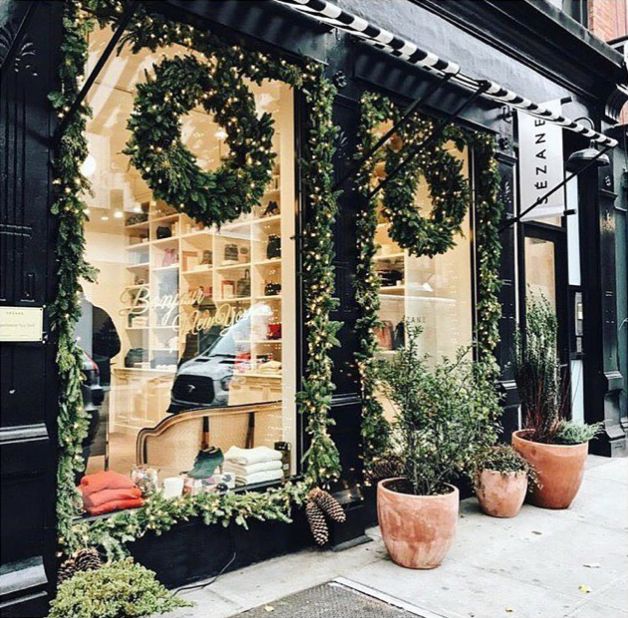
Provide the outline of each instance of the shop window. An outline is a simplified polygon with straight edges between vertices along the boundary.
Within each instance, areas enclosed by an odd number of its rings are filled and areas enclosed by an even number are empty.
[[[207,228],[156,198],[122,151],[131,135],[126,127],[138,83],[143,83],[155,62],[191,51],[176,46],[133,54],[127,49],[107,62],[89,96],[94,117],[86,124],[89,153],[82,170],[91,180],[94,194],[86,198],[90,218],[85,227],[87,260],[100,271],[95,283],[84,282],[83,315],[77,328],[89,377],[84,404],[91,416],[90,435],[84,449],[89,473],[105,468],[127,474],[142,463],[158,470],[161,480],[192,470],[199,450],[211,453],[214,446],[225,454],[232,447],[246,448],[266,446],[282,450],[282,470],[237,479],[242,485],[275,480],[296,472],[296,314],[294,146],[293,92],[287,84],[266,80],[260,85],[248,84],[255,96],[258,113],[271,112],[275,123],[275,166],[264,197],[251,213],[219,228]],[[216,169],[227,151],[225,131],[200,106],[181,119],[183,140],[205,170]],[[112,33],[103,28],[91,35],[89,72]]]
[[[423,352],[429,354],[433,362],[444,356],[454,357],[458,348],[471,345],[472,339],[472,273],[470,216],[468,212],[462,224],[462,235],[455,236],[455,246],[446,253],[432,258],[411,256],[391,239],[388,233],[389,223],[382,218],[377,228],[376,239],[379,248],[374,259],[381,280],[379,317],[383,324],[377,332],[380,357],[393,354],[405,341],[404,319],[413,319],[424,328],[419,342]],[[432,207],[429,189],[425,181],[421,178],[415,200],[418,210],[428,213]],[[463,161],[463,174],[468,178],[468,148],[461,152],[452,144],[446,144],[451,153]]]

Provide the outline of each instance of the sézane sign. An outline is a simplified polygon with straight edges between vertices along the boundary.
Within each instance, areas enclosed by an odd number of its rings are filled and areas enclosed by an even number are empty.
[[[563,144],[562,127],[519,111],[518,116],[519,138],[519,162],[520,212],[525,210],[564,179]],[[564,190],[558,190],[525,215],[522,220],[536,220],[561,216],[564,210],[565,200]],[[561,101],[552,101],[544,105],[556,113],[561,113]]]

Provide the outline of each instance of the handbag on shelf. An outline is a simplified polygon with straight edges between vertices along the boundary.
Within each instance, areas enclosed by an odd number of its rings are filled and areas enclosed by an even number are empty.
[[[267,259],[275,259],[281,257],[281,240],[280,236],[274,234],[268,235],[266,254]]]
[[[403,320],[396,325],[394,330],[393,345],[393,349],[397,350],[401,348],[405,345],[405,324]]]
[[[268,324],[267,338],[270,340],[276,340],[281,339],[282,335],[282,327],[281,323],[274,323],[272,324]]]
[[[239,254],[238,245],[233,243],[229,243],[224,245],[224,262],[237,262]]]
[[[275,296],[280,294],[281,290],[281,283],[271,282],[265,282],[264,292],[266,296]]]
[[[251,292],[251,282],[249,269],[245,269],[243,277],[237,280],[236,285],[236,296],[241,297],[249,297]]]
[[[392,269],[388,269],[384,270],[376,271],[380,279],[382,287],[389,287],[398,285],[403,279],[403,274],[401,271]]]
[[[200,265],[212,265],[212,251],[210,250],[203,250]]]
[[[162,266],[165,267],[172,266],[178,263],[178,256],[176,248],[168,248],[164,250],[164,254],[162,260]]]
[[[267,205],[264,211],[262,217],[266,217],[275,215],[280,214],[280,210],[279,206],[277,202],[271,199]]]
[[[394,339],[394,329],[391,321],[385,320],[382,324],[375,329],[375,335],[380,349],[388,351],[393,349]]]
[[[127,351],[124,360],[124,366],[127,368],[134,368],[137,364],[148,361],[148,351],[143,348],[132,348]]]
[[[161,239],[170,238],[172,235],[172,231],[170,227],[166,226],[158,226],[156,229],[156,235],[157,239]]]

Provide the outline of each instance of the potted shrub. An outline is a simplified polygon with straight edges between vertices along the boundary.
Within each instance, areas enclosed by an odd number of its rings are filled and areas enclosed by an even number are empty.
[[[578,424],[565,418],[569,400],[569,389],[562,377],[557,348],[557,318],[545,297],[531,295],[528,301],[525,332],[517,337],[514,363],[515,375],[524,417],[524,429],[513,433],[512,445],[535,469],[538,476],[538,485],[532,488],[530,494],[530,501],[539,507],[558,509],[568,508],[575,497],[581,484],[588,450],[588,443],[601,429],[601,424]]]
[[[496,394],[486,371],[481,366],[465,360],[463,351],[453,360],[444,359],[430,370],[427,356],[420,353],[417,340],[422,329],[412,321],[406,322],[407,342],[391,360],[380,363],[378,373],[383,391],[393,404],[397,413],[391,430],[395,456],[400,463],[401,475],[379,481],[377,488],[377,502],[378,520],[385,545],[393,561],[404,567],[419,569],[435,568],[442,562],[453,541],[458,517],[459,491],[451,482],[468,471],[477,446],[494,442],[495,434],[493,421],[499,408]]]
[[[496,445],[480,452],[475,461],[474,487],[482,511],[491,516],[503,518],[511,518],[518,514],[524,501],[529,484],[533,485],[536,481],[536,475],[530,464],[509,445]]]

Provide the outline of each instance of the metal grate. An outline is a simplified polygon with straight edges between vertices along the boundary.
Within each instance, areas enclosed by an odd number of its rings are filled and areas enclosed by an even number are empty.
[[[249,610],[237,615],[245,618],[344,618],[348,617],[371,618],[416,618],[416,615],[336,583],[331,582],[302,591],[282,598],[262,606]]]

